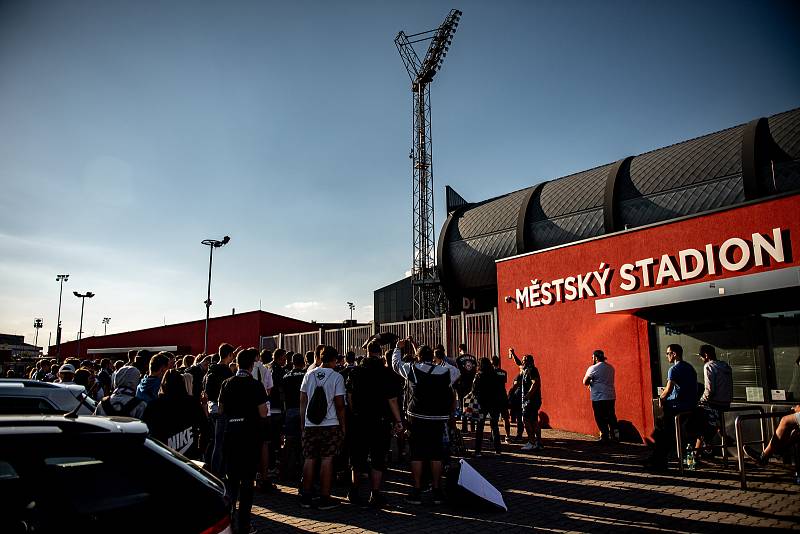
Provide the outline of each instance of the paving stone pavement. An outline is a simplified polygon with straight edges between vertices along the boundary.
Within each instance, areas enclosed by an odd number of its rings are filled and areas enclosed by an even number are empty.
[[[666,474],[651,474],[638,463],[647,452],[643,445],[623,444],[605,447],[594,443],[589,436],[551,430],[544,430],[545,450],[533,453],[520,452],[519,445],[503,445],[503,456],[497,457],[490,453],[467,461],[502,492],[509,512],[497,511],[463,503],[414,506],[403,502],[411,480],[406,465],[396,466],[387,471],[384,488],[389,504],[385,510],[375,511],[352,505],[345,500],[347,485],[335,485],[333,493],[342,499],[340,507],[327,511],[299,508],[296,486],[280,486],[281,493],[255,494],[253,526],[260,532],[311,532],[328,533],[381,532],[394,533],[433,532],[440,534],[489,532],[498,533],[532,531],[561,532],[705,532],[780,529],[800,530],[800,486],[794,484],[792,472],[777,464],[763,470],[749,465],[748,491],[740,490],[738,473],[732,461],[726,471],[719,461],[706,462],[682,479],[676,467]],[[367,481],[363,481],[362,490],[366,496]]]

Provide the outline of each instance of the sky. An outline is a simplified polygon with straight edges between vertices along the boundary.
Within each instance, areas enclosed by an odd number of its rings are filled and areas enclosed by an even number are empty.
[[[442,70],[431,85],[433,150],[437,235],[445,216],[444,185],[450,185],[469,201],[477,201],[800,106],[800,6],[794,1],[689,2],[593,1],[293,1],[0,0],[0,332],[34,337],[33,318],[44,318],[39,345],[55,334],[59,287],[55,274],[69,273],[62,304],[63,340],[77,338],[81,304],[72,291],[97,293],[85,306],[84,337],[103,333],[102,318],[110,316],[109,333],[204,318],[209,250],[200,241],[230,235],[230,244],[214,252],[211,316],[261,309],[302,319],[333,322],[349,318],[348,301],[356,303],[355,319],[371,321],[374,290],[402,278],[410,270],[412,254],[411,95],[409,80],[393,41],[399,29],[411,34],[437,27],[452,7],[464,12]]]

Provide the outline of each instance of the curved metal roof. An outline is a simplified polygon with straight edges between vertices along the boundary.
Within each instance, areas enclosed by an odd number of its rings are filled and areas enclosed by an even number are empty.
[[[449,293],[456,295],[461,290],[488,288],[496,285],[495,260],[523,253],[568,243],[622,229],[636,227],[732,205],[763,196],[800,189],[800,108],[686,141],[550,181],[481,202],[460,206],[450,214],[440,233],[438,253],[440,276]]]

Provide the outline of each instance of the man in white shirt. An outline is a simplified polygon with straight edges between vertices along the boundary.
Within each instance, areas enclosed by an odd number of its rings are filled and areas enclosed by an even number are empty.
[[[344,440],[345,430],[345,385],[341,374],[335,371],[338,352],[333,347],[325,346],[321,351],[321,365],[307,372],[303,379],[300,389],[300,398],[302,441],[303,454],[305,458],[300,503],[303,508],[311,508],[313,481],[316,470],[316,462],[320,461],[320,500],[316,508],[322,510],[327,510],[339,505],[330,495],[333,472],[333,459],[340,451]],[[324,394],[324,399],[319,398],[320,394]]]
[[[615,387],[614,383],[615,375],[614,368],[606,362],[606,358],[603,351],[599,349],[592,352],[593,364],[587,370],[582,383],[589,387],[595,419],[601,434],[599,443],[608,444],[619,439],[619,433],[617,419],[615,413]]]

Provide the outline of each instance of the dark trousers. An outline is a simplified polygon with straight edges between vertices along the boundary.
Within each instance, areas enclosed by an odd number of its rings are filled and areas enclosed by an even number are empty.
[[[614,430],[618,429],[618,424],[615,412],[615,400],[602,400],[598,401],[592,401],[594,416],[596,423],[601,434],[601,439],[606,440],[613,438],[614,434]]]
[[[249,532],[250,524],[250,518],[254,494],[254,485],[255,471],[250,479],[244,479],[236,478],[236,475],[228,474],[226,481],[231,502],[231,510],[232,520],[236,520],[236,532]],[[236,506],[238,499],[238,507]]]
[[[657,463],[667,465],[669,454],[676,450],[675,437],[675,416],[678,412],[668,408],[664,408],[662,416],[656,419],[653,437],[655,447],[653,454],[653,460]]]
[[[500,441],[499,420],[499,412],[494,412],[488,414],[477,421],[477,425],[475,437],[475,452],[480,452],[482,448],[484,425],[487,417],[489,418],[490,424],[492,442],[496,453],[501,451]]]

